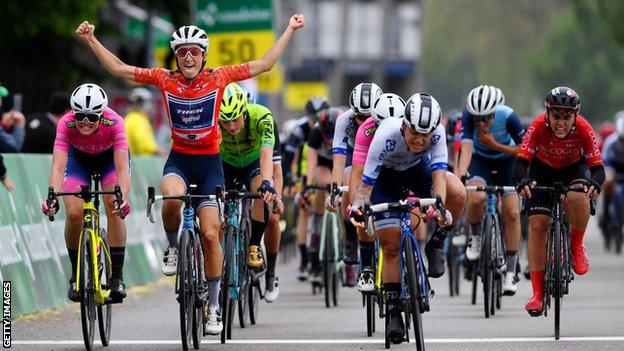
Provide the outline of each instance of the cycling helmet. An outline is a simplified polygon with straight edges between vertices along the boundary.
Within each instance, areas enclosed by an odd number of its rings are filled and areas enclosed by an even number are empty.
[[[318,115],[321,111],[329,108],[330,106],[328,100],[324,97],[315,96],[309,99],[305,106],[305,111],[306,115],[318,119]]]
[[[332,107],[324,110],[320,113],[319,118],[319,127],[323,136],[327,139],[332,139],[334,134],[335,129],[335,125],[338,117],[342,112],[340,109]]]
[[[615,132],[617,132],[619,138],[624,138],[624,111],[619,111],[615,116],[616,123],[615,126]]]
[[[251,92],[247,92],[247,102],[251,104],[255,104],[256,103],[256,99],[255,97]]]
[[[505,97],[501,89],[497,87],[495,87],[495,88],[497,92],[498,99],[497,101],[497,105],[504,105],[505,103]]]
[[[99,86],[93,83],[86,83],[77,87],[72,93],[70,97],[70,104],[73,111],[79,113],[102,115],[108,104],[108,99],[104,90]]]
[[[546,96],[544,104],[547,110],[554,109],[569,109],[578,110],[580,107],[580,103],[581,103],[579,95],[572,89],[564,86],[553,88]]]
[[[128,98],[131,103],[135,103],[148,101],[152,100],[153,94],[146,88],[142,87],[138,87],[129,91],[128,96]]]
[[[404,113],[405,109],[405,101],[399,96],[395,94],[391,93],[382,93],[375,101],[373,107],[371,110],[371,115],[375,120],[378,123],[387,118],[393,117],[398,118],[402,117]]]
[[[412,129],[421,134],[427,134],[433,131],[440,123],[442,113],[439,103],[431,96],[424,93],[417,93],[408,99],[406,105],[404,118]]]
[[[616,132],[616,128],[613,123],[607,122],[602,124],[601,125],[598,130],[598,134],[599,134],[602,140],[604,140],[613,133]],[[617,124],[618,119],[623,118],[624,118],[624,112],[621,112],[615,115],[615,120]],[[618,115],[621,113],[620,117]]]
[[[481,85],[470,91],[466,101],[466,107],[469,113],[475,116],[485,116],[493,114],[496,110],[496,108],[501,102],[504,102],[504,97],[501,90],[495,87],[486,85]]]
[[[353,89],[350,95],[349,100],[349,104],[354,113],[361,115],[370,115],[373,103],[375,102],[378,97],[382,94],[382,90],[374,83],[360,83]]]
[[[282,133],[284,137],[284,140],[288,139],[291,134],[297,126],[299,120],[295,119],[290,119],[286,121],[285,121],[281,129]]]
[[[187,26],[183,26],[176,30],[172,35],[170,40],[170,44],[171,48],[175,51],[178,46],[185,44],[196,44],[200,46],[206,53],[207,49],[208,51],[209,41],[208,37],[205,31],[201,29],[194,25]]]
[[[247,99],[247,92],[236,83],[229,83],[226,87],[223,93],[220,109],[219,118],[222,121],[232,121],[238,118],[246,111]]]

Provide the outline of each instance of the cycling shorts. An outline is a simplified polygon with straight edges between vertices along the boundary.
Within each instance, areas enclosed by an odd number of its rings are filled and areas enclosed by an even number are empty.
[[[477,181],[487,185],[510,186],[515,185],[513,178],[513,172],[514,158],[510,157],[502,159],[489,159],[473,154],[468,171],[470,175],[468,179]],[[504,196],[515,194],[517,193],[515,192],[506,192]]]
[[[530,165],[529,178],[534,179],[539,186],[551,186],[555,182],[562,182],[565,186],[580,180],[590,180],[590,174],[589,168],[586,163],[582,161],[562,168],[553,168],[545,164],[534,158]],[[536,190],[532,192],[532,197],[527,200],[526,206],[529,216],[538,214],[542,214],[552,216],[552,210],[551,206],[552,202],[548,192]]]
[[[371,197],[371,204],[376,204],[388,202],[395,202],[401,200],[403,188],[409,190],[417,197],[422,198],[427,198],[431,197],[432,182],[432,172],[430,166],[430,160],[424,157],[419,163],[403,171],[394,170],[386,167],[382,167],[373,189]],[[400,227],[401,222],[402,212],[397,210],[391,210],[386,212],[376,213],[374,216],[374,225],[376,230],[396,227]]]
[[[165,164],[163,172],[163,179],[172,176],[176,176],[184,182],[187,192],[190,184],[194,184],[198,187],[193,193],[200,195],[214,195],[216,186],[223,186],[224,182],[223,168],[221,158],[219,154],[211,155],[205,155],[185,154],[172,150]],[[203,199],[195,205],[197,212],[204,206],[216,206],[216,200]]]
[[[261,174],[260,169],[260,165],[259,158],[250,164],[243,168],[239,168],[224,162],[223,165],[223,170],[225,178],[225,185],[226,189],[233,189],[235,184],[235,180],[242,182],[246,187],[248,191],[255,191],[255,189],[251,189],[251,180],[255,177]]]
[[[82,152],[72,146],[68,152],[68,157],[65,174],[61,188],[63,192],[75,192],[80,191],[82,185],[90,185],[91,174],[99,173],[102,188],[111,188],[117,184],[117,175],[114,162],[114,150],[110,148],[98,154],[89,154]]]

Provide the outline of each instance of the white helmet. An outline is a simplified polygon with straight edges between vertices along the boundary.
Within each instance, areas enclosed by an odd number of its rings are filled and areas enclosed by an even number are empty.
[[[497,87],[495,87],[495,88],[497,92],[498,99],[497,101],[497,105],[504,105],[505,103],[505,97],[501,89]]]
[[[496,111],[496,107],[502,102],[504,102],[504,97],[501,90],[493,86],[481,85],[470,91],[466,101],[466,108],[473,116],[484,116],[492,114]]]
[[[206,53],[209,45],[209,40],[207,35],[205,31],[194,25],[190,25],[188,26],[183,26],[176,30],[172,35],[170,40],[170,44],[171,48],[175,51],[179,45],[186,44],[196,44],[200,46]]]
[[[363,115],[370,115],[371,111],[372,105],[383,92],[375,83],[368,83],[364,82],[357,85],[352,91],[349,98],[349,104],[351,108],[356,114]]]
[[[288,139],[288,138],[297,126],[299,120],[295,119],[290,119],[286,121],[285,121],[281,129],[283,136],[284,134],[284,139]]]
[[[129,101],[133,103],[149,101],[153,99],[153,94],[146,88],[142,87],[138,87],[129,91],[128,96]]]
[[[616,113],[615,118],[615,127],[618,137],[623,138],[624,138],[624,111],[620,111]]]
[[[405,101],[399,96],[395,94],[391,93],[384,93],[379,96],[375,101],[372,108],[370,113],[377,123],[380,123],[384,119],[393,117],[398,118],[402,117],[404,113],[405,109]]]
[[[417,93],[409,98],[406,104],[404,118],[412,129],[421,134],[427,134],[433,131],[440,123],[442,112],[440,106],[434,97],[424,93]]]
[[[99,86],[93,83],[86,83],[77,87],[72,93],[70,99],[70,104],[73,111],[80,113],[101,115],[108,105],[108,99],[104,90]]]

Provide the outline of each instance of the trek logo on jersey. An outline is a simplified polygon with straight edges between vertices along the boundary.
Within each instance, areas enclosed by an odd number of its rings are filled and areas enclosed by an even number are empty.
[[[214,126],[214,112],[216,108],[217,98],[217,90],[198,98],[183,98],[175,96],[166,92],[166,98],[171,118],[172,127],[177,129],[186,130],[194,130],[208,128]]]

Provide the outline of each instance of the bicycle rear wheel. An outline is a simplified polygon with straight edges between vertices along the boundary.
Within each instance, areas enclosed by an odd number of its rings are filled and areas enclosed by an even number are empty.
[[[80,258],[80,267],[78,280],[79,282],[78,287],[81,298],[80,306],[81,314],[81,320],[84,344],[87,350],[91,350],[93,347],[95,327],[96,312],[95,289],[94,283],[93,258],[91,239],[91,233],[87,230],[83,230],[81,235]]]
[[[471,277],[472,287],[471,292],[472,290],[471,297],[471,303],[472,305],[476,305],[477,296],[478,274],[478,263],[476,262],[468,262],[469,265],[471,265],[472,272]]]
[[[424,339],[422,325],[422,319],[420,305],[421,292],[419,284],[419,275],[416,269],[416,262],[413,245],[411,240],[408,236],[404,242],[403,253],[403,258],[405,262],[405,273],[407,277],[406,281],[409,294],[409,308],[412,318],[414,334],[414,338],[417,350],[421,351],[425,350]]]
[[[323,254],[323,258],[322,262],[323,266],[323,284],[326,308],[331,308],[333,289],[334,289],[333,285],[334,279],[333,275],[334,273],[334,269],[332,260],[331,256],[332,248],[332,234],[330,228],[328,216],[326,213],[324,220],[325,222],[325,230],[322,237]]]
[[[194,307],[195,303],[193,293],[193,287],[192,262],[193,258],[190,237],[191,233],[185,230],[180,237],[177,268],[179,314],[180,322],[182,345],[183,350],[187,350],[191,347],[192,341],[192,335],[194,327],[193,321]]]
[[[366,313],[367,319],[367,337],[371,337],[374,332],[375,322],[375,311],[376,307],[375,305],[374,296],[372,295],[363,295],[365,302]]]
[[[110,280],[112,272],[112,264],[110,258],[110,247],[108,243],[107,234],[104,229],[100,229],[101,242],[104,246],[100,251],[98,255],[98,266],[102,269],[99,273],[102,290],[110,290]],[[112,305],[105,300],[105,305],[97,305],[97,315],[100,337],[103,346],[108,346],[110,340],[111,332],[112,309]]]

